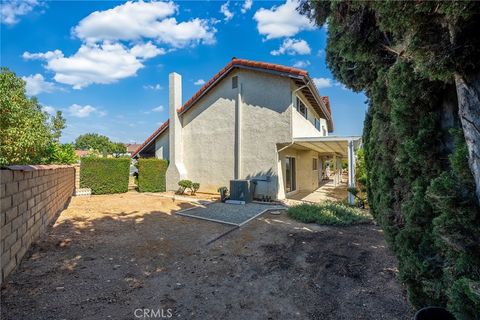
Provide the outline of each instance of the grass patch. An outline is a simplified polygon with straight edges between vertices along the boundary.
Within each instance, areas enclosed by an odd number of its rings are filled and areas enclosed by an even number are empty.
[[[296,220],[306,223],[316,223],[320,225],[329,225],[344,226],[356,224],[369,223],[373,220],[368,211],[349,206],[345,204],[337,202],[330,202],[329,201],[319,204],[302,204],[288,208],[288,216]]]

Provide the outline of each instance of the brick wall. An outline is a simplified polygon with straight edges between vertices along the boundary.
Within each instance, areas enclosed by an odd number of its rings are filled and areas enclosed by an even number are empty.
[[[74,191],[75,185],[75,169],[71,166],[47,165],[42,166],[13,166],[0,170],[0,201],[1,207],[0,224],[1,282],[20,264],[21,260],[33,242],[39,239],[40,235],[45,232],[52,220],[67,204]]]

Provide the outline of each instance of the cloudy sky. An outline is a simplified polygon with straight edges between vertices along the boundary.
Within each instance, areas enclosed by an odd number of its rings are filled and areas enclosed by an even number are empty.
[[[47,112],[62,110],[68,122],[62,138],[63,142],[73,141],[78,135],[89,132],[104,134],[116,141],[140,143],[168,117],[168,73],[175,71],[183,76],[183,101],[187,100],[207,81],[234,57],[269,62],[306,69],[314,79],[321,94],[330,96],[335,127],[334,135],[361,135],[365,110],[365,96],[347,90],[333,78],[325,63],[326,28],[317,28],[307,19],[296,12],[297,3],[293,1],[180,1],[176,2],[56,1],[28,0],[2,2],[1,15],[1,65],[9,68],[26,81],[28,94],[36,96]]]

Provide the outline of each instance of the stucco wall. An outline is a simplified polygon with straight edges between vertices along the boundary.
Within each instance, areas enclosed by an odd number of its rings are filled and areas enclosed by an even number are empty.
[[[276,144],[291,141],[291,91],[289,79],[258,72],[242,70],[233,72],[182,117],[184,162],[190,180],[200,182],[201,186],[200,191],[216,192],[219,186],[229,186],[229,181],[235,177],[235,110],[238,97],[238,89],[232,89],[232,76],[238,76],[238,84],[242,86],[241,123],[240,178],[258,178],[262,180],[269,176],[269,181],[259,181],[256,190],[257,194],[276,197],[278,184]]]
[[[183,162],[187,171],[187,178],[201,184],[200,191],[209,192],[217,192],[218,186],[229,186],[229,180],[234,178],[235,116],[235,109],[236,89],[231,89],[231,76],[219,83],[219,84],[205,96],[192,108],[182,116],[183,134]]]
[[[297,137],[319,137],[323,136],[321,131],[318,131],[310,121],[305,118],[305,117],[295,110],[293,110],[292,115],[292,134],[294,138]]]
[[[169,129],[166,129],[165,131],[161,133],[159,137],[155,140],[155,157],[159,159],[164,159],[169,160]]]
[[[278,181],[277,162],[277,152],[276,143],[291,142],[291,82],[288,78],[275,76],[266,73],[242,71],[238,73],[239,81],[242,85],[242,95],[243,99],[241,121],[241,140],[241,178],[249,179],[254,178],[264,179],[269,175],[271,181],[258,181],[256,192],[257,196],[267,195],[276,198]]]
[[[296,160],[296,191],[292,193],[300,191],[312,191],[317,189],[319,184],[320,160],[318,163],[318,170],[313,170],[313,166],[312,163],[314,158],[318,158],[318,153],[310,150],[300,150],[292,148],[287,148],[289,149],[284,150],[279,153],[279,161],[281,162],[282,174],[283,178],[282,185],[282,189],[284,187],[286,170],[286,157],[294,157]]]
[[[320,117],[308,101],[301,92],[302,91],[297,91],[295,95],[299,96],[302,101],[306,106],[308,110],[307,113],[307,119],[302,115],[294,108],[293,117],[293,137],[319,137],[324,136],[321,129],[323,124],[325,128],[325,136],[329,135],[327,127],[326,120]],[[320,131],[315,128],[315,118],[320,119]]]
[[[75,189],[75,171],[73,166],[15,166],[10,170],[0,170],[0,196],[1,210],[0,214],[1,236],[0,248],[1,256],[1,282],[20,264],[21,260],[29,248],[32,242],[36,241],[59,212],[64,209]]]

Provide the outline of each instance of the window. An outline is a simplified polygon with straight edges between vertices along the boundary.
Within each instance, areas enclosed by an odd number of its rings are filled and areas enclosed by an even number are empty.
[[[312,163],[312,169],[313,171],[317,171],[318,169],[318,159],[316,158],[311,159],[313,160]]]
[[[238,87],[238,76],[234,76],[233,78],[232,76],[232,89],[234,89]]]
[[[320,125],[321,127],[320,122],[320,120],[316,118],[315,117],[315,121],[314,125],[315,123],[315,127],[319,132],[320,130]]]
[[[297,111],[301,114],[302,114],[306,119],[308,115],[307,112],[307,107],[303,103],[297,96],[296,105]]]

